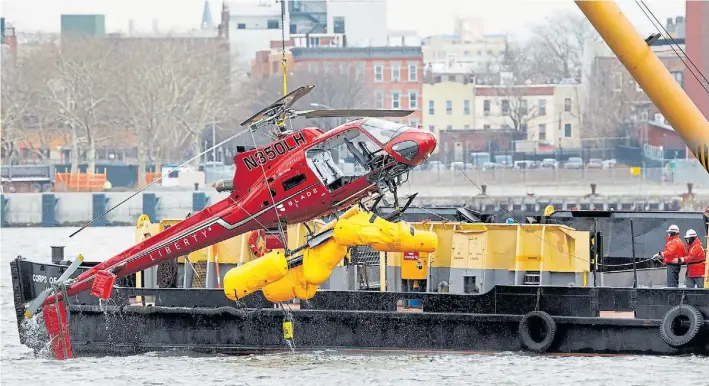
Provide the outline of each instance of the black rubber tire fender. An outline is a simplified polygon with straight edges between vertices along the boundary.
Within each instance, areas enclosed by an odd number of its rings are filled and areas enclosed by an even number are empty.
[[[704,319],[700,311],[694,306],[686,304],[681,304],[672,308],[664,316],[660,328],[660,334],[664,342],[673,347],[678,348],[689,344],[699,333],[704,324]],[[673,324],[679,316],[684,316],[689,319],[690,325],[687,332],[682,335],[677,335],[673,330]]]
[[[519,324],[518,331],[518,335],[523,347],[529,350],[540,353],[547,351],[554,341],[557,329],[556,323],[550,315],[543,311],[533,311],[524,315]],[[536,319],[540,320],[543,324],[547,332],[545,338],[538,342],[533,338],[530,323]]]

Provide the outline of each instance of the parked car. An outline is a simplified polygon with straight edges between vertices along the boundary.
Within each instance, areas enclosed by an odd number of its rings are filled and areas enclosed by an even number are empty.
[[[583,169],[584,166],[583,159],[579,157],[570,157],[564,164],[564,168],[567,169]]]
[[[515,161],[514,164],[514,169],[532,169],[536,167],[537,165],[535,161],[530,161],[524,160],[522,161]]]
[[[453,171],[470,170],[475,169],[475,165],[471,163],[465,163],[458,161],[456,162],[452,162],[449,167],[451,171]]]
[[[495,155],[494,160],[495,168],[512,168],[513,166],[512,156],[508,155]]]
[[[484,162],[482,166],[482,170],[489,170],[493,169],[500,168],[500,166],[493,162]]]
[[[587,166],[589,168],[598,169],[603,168],[603,160],[598,158],[591,158],[588,163]]]
[[[424,164],[426,164],[426,169],[429,170],[443,170],[446,168],[445,164],[444,164],[440,161],[432,160],[434,161],[428,161]]]
[[[554,159],[547,158],[542,160],[540,166],[542,168],[548,168],[557,169],[558,167],[558,161]]]
[[[616,159],[610,159],[602,161],[602,165],[604,169],[608,169],[613,168],[616,166]]]

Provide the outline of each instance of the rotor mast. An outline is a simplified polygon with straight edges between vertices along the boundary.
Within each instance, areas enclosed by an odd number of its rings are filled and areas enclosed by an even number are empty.
[[[667,119],[673,128],[693,153],[705,170],[709,173],[709,123],[668,70],[652,50],[647,41],[642,38],[614,1],[576,1],[574,1],[638,84]]]

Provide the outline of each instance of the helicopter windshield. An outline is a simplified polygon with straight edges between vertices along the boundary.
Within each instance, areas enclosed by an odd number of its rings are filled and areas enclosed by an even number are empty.
[[[407,126],[394,122],[376,118],[368,118],[361,124],[361,128],[363,129],[383,145],[385,145],[394,138],[409,130]]]

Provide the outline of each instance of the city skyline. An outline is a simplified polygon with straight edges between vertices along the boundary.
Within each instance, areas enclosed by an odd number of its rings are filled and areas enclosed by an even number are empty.
[[[2,0],[2,13],[8,22],[13,23],[18,31],[33,32],[39,31],[60,32],[60,14],[106,14],[106,32],[128,32],[129,20],[133,20],[136,32],[152,32],[153,20],[157,19],[160,30],[164,32],[177,31],[187,31],[199,28],[204,4],[204,0],[180,0],[180,7],[175,7],[175,1],[161,0],[140,1],[135,0],[64,0]],[[581,14],[576,5],[570,0],[541,1],[527,0],[504,0],[493,2],[485,2],[485,8],[478,7],[483,1],[441,0],[434,2],[395,0],[343,0],[356,2],[383,1],[388,2],[388,30],[414,30],[420,36],[452,33],[455,16],[478,18],[484,22],[485,33],[524,37],[530,25],[543,23],[547,17],[553,16],[557,12],[568,12]],[[642,35],[658,32],[634,1],[622,0],[616,3]],[[685,1],[648,0],[644,1],[664,26],[667,18],[685,15]],[[210,0],[212,18],[217,24],[222,1]],[[254,0],[228,1],[231,11],[235,13],[239,3],[248,2],[253,4]],[[516,8],[514,12],[510,12],[511,6]],[[43,9],[37,14],[36,9]]]

